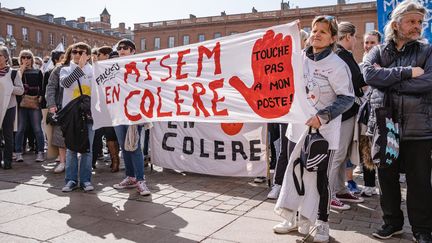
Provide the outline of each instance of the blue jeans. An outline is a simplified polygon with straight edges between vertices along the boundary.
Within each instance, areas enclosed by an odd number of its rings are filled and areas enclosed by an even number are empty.
[[[24,133],[29,122],[30,123],[36,139],[37,146],[38,152],[44,152],[44,136],[42,130],[41,123],[42,117],[42,113],[40,109],[18,108],[18,127],[15,139],[15,150],[18,154],[23,152]]]
[[[90,145],[90,152],[81,154],[80,166],[79,170],[80,182],[81,186],[85,182],[91,182],[92,168],[92,146],[94,135],[94,130],[92,130],[92,125],[88,123],[88,137]],[[69,181],[73,181],[78,184],[78,156],[77,158],[78,153],[67,149],[66,154],[65,180],[66,184]]]
[[[114,127],[117,138],[122,150],[122,153],[125,164],[125,168],[126,176],[135,177],[139,181],[144,180],[144,163],[143,152],[142,152],[140,143],[139,141],[138,147],[135,151],[129,152],[131,151],[126,151],[124,146],[125,144],[125,139],[128,127],[128,125],[122,125]],[[142,126],[138,126],[138,133],[141,137],[141,132]],[[139,139],[140,142],[140,136]]]

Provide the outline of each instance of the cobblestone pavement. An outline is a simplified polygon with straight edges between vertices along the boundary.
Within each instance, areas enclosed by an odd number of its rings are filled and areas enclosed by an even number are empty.
[[[170,170],[163,170],[155,166],[154,170],[146,169],[146,179],[152,195],[148,197],[139,196],[135,189],[120,191],[113,189],[112,185],[120,181],[125,173],[110,173],[108,162],[98,162],[98,168],[94,171],[92,180],[96,190],[87,194],[80,189],[70,193],[62,193],[61,189],[64,183],[64,174],[56,174],[52,172],[56,162],[35,163],[33,154],[26,154],[22,163],[14,163],[12,170],[0,170],[0,242],[188,242],[299,242],[302,236],[298,234],[280,235],[272,233],[272,227],[282,219],[273,213],[275,201],[267,200],[266,196],[269,190],[266,185],[253,183],[251,178],[218,177],[189,173],[180,173]],[[374,196],[357,205],[351,203],[352,209],[344,212],[332,211],[330,217],[330,228],[331,242],[381,242],[371,237],[371,233],[382,224],[378,196]],[[410,226],[406,225],[404,234],[399,238],[394,238],[384,242],[411,242]],[[406,207],[404,202],[403,207],[406,213]]]

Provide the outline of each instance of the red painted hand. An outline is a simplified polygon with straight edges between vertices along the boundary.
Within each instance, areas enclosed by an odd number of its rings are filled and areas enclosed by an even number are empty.
[[[272,30],[268,30],[262,38],[257,40],[254,45],[252,53],[252,68],[254,76],[254,84],[249,88],[236,76],[231,77],[229,81],[230,85],[240,92],[241,94],[255,113],[264,118],[277,118],[288,114],[294,98],[294,90],[292,60],[292,40],[291,36],[283,36],[281,33],[276,35]]]

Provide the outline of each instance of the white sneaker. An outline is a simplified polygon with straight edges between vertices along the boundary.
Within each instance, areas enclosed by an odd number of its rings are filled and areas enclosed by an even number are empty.
[[[286,234],[293,231],[297,230],[297,226],[296,217],[295,215],[291,220],[285,220],[282,222],[274,226],[273,229],[274,232],[280,234]]]
[[[362,191],[361,195],[367,197],[372,197],[374,195],[378,194],[377,191],[376,187],[364,187]]]
[[[55,167],[54,172],[54,173],[59,174],[57,173],[61,173],[65,171],[65,162],[61,163],[57,163],[59,164]]]
[[[115,189],[119,189],[132,188],[136,187],[137,182],[135,178],[134,177],[130,177],[128,176],[119,183],[118,184],[114,184],[113,186]]]
[[[298,226],[298,232],[303,235],[307,235],[310,231],[311,223],[308,219],[305,218],[300,216],[301,218],[297,224]]]
[[[328,242],[329,240],[329,226],[328,222],[324,222],[320,220],[317,220],[315,225],[316,227],[315,233],[314,237],[313,242]]]
[[[257,177],[254,179],[254,183],[263,183],[268,179],[265,177]]]
[[[23,160],[22,153],[18,153],[14,154],[16,155],[16,162],[23,162]]]
[[[140,181],[139,180],[136,184],[137,190],[140,194],[140,195],[145,196],[147,196],[151,194],[151,193],[146,184],[144,180]]]
[[[275,184],[274,184],[271,190],[268,194],[267,198],[270,199],[276,200],[278,197],[280,193],[281,189],[281,185]]]
[[[41,162],[45,161],[44,157],[44,153],[42,152],[38,152],[37,156],[35,160],[37,162]]]

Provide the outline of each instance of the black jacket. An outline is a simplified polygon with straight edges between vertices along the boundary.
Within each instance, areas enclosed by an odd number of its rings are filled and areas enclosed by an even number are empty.
[[[363,92],[362,87],[366,86],[367,84],[365,82],[359,66],[355,60],[352,54],[352,53],[347,50],[342,46],[338,44],[335,52],[348,66],[351,72],[351,80],[354,88],[354,92],[356,97],[362,97],[364,93]],[[350,109],[342,114],[342,121],[344,121],[348,119],[357,115],[360,106],[358,103],[354,102],[354,103]]]
[[[86,95],[81,95],[70,102],[58,112],[56,118],[58,123],[61,127],[65,141],[66,148],[75,152],[82,153],[86,153],[90,152],[90,144],[88,138],[88,129],[87,125],[92,122],[90,107],[91,103],[90,101],[90,97]]]
[[[392,102],[398,120],[402,126],[402,140],[417,140],[432,139],[432,47],[428,44],[417,41],[413,41],[406,44],[399,52],[396,47],[393,41],[373,48],[366,57],[363,68],[364,78],[368,84],[383,91],[392,93]],[[417,78],[412,78],[412,67],[420,67],[424,69],[425,73]],[[377,69],[372,65],[376,63],[382,67]]]

